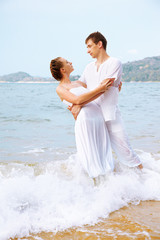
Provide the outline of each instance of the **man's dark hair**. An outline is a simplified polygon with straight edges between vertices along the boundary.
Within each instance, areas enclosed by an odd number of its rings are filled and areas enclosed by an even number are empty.
[[[99,32],[97,32],[99,31],[92,33],[86,38],[85,43],[86,45],[89,39],[90,39],[96,44],[100,41],[101,41],[104,49],[106,50],[107,45],[107,41],[105,37]]]

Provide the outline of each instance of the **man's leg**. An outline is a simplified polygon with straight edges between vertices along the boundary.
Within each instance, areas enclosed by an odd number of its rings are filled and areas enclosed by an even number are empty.
[[[141,164],[140,158],[138,156],[133,150],[129,142],[127,134],[125,131],[123,123],[120,112],[118,109],[116,116],[116,120],[108,121],[106,123],[110,138],[111,142],[112,148],[115,152],[117,156],[119,161],[126,165],[130,167],[134,167],[139,166],[139,168],[143,168]]]

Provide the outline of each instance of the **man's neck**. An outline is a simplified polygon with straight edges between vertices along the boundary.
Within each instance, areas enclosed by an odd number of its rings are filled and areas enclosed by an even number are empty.
[[[100,53],[97,57],[97,59],[96,64],[99,65],[100,65],[104,62],[110,57],[106,52],[105,50],[101,52]]]
[[[103,51],[98,55],[96,63],[97,69],[98,72],[100,65],[110,58],[110,57],[106,52],[105,50]]]

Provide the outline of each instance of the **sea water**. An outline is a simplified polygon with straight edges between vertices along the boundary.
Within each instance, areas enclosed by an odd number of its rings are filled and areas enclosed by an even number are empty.
[[[144,166],[142,171],[135,169],[130,169],[120,164],[116,160],[116,168],[114,172],[109,174],[101,181],[100,185],[95,186],[93,181],[84,173],[79,164],[75,159],[76,148],[74,134],[74,119],[63,103],[58,98],[55,91],[57,84],[53,83],[43,84],[18,84],[4,83],[0,85],[0,98],[1,102],[0,111],[0,239],[7,239],[11,237],[21,237],[29,235],[29,233],[49,232],[55,232],[70,228],[87,224],[95,224],[102,218],[107,218],[110,213],[123,207],[130,203],[137,204],[141,201],[152,200],[160,200],[160,130],[159,125],[160,113],[159,109],[160,101],[160,83],[124,83],[120,95],[119,104],[131,144],[140,157]]]

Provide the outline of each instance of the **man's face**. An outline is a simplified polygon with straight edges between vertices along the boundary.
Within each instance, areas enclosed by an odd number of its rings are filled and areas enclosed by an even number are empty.
[[[100,50],[99,45],[94,43],[92,40],[93,39],[90,39],[88,40],[86,46],[87,44],[87,53],[89,53],[90,54],[92,58],[97,58],[98,55]]]

